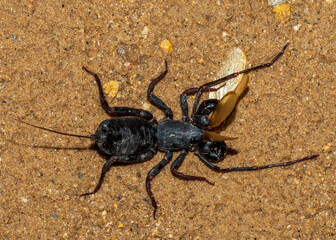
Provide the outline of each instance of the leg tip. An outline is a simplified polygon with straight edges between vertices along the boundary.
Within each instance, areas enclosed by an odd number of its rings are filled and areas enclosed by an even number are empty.
[[[90,193],[86,193],[79,195],[79,197],[83,197],[91,195],[92,195],[96,192],[88,192]]]
[[[211,185],[214,186],[216,184],[214,182],[210,182],[210,181],[206,179],[206,182]]]
[[[154,209],[153,213],[153,217],[155,221],[156,219],[156,213],[157,209]]]

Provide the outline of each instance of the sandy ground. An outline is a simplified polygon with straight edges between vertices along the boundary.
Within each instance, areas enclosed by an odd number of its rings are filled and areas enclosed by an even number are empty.
[[[335,140],[336,136],[335,51],[336,2],[332,0],[310,1],[293,0],[286,2],[292,7],[288,19],[278,19],[266,1],[155,1],[89,1],[81,3],[72,3],[52,1],[4,1],[0,5],[0,92],[1,96],[0,137],[0,239],[279,239],[333,239],[336,234]],[[107,100],[114,106],[129,106],[148,109],[159,119],[163,118],[162,112],[149,104],[146,99],[146,89],[151,79],[163,71],[165,58],[169,63],[169,73],[154,91],[174,110],[176,120],[180,118],[179,94],[184,90],[213,80],[227,52],[234,47],[240,47],[246,55],[248,66],[264,63],[280,51],[287,41],[291,43],[285,53],[273,67],[250,73],[249,89],[239,103],[224,134],[239,137],[227,144],[240,153],[227,157],[219,166],[260,165],[286,161],[317,153],[319,158],[289,167],[252,172],[221,174],[211,171],[191,152],[181,168],[182,172],[206,177],[217,184],[211,186],[202,182],[188,182],[174,178],[167,167],[151,183],[159,207],[156,221],[152,216],[152,207],[144,185],[147,172],[163,158],[160,152],[150,161],[139,164],[111,168],[100,191],[92,197],[80,198],[79,194],[92,190],[97,182],[105,157],[93,149],[89,140],[61,136],[24,125],[14,120],[18,119],[62,131],[88,135],[94,132],[99,123],[108,117],[101,107],[94,79],[80,68],[84,65],[98,73],[104,83],[113,79],[120,82],[118,96]],[[171,52],[164,51],[159,45],[166,39],[174,45]]]

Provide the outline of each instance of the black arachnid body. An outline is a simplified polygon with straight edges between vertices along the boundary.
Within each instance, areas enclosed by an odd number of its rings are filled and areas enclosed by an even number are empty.
[[[26,124],[45,130],[64,135],[88,138],[95,142],[101,151],[109,157],[103,166],[100,178],[94,190],[81,196],[94,194],[100,189],[105,175],[112,165],[116,163],[136,163],[150,160],[159,151],[165,152],[164,158],[147,174],[146,183],[146,189],[154,208],[153,215],[155,219],[157,205],[151,189],[151,181],[171,160],[175,151],[181,152],[171,166],[171,171],[174,176],[182,179],[204,181],[212,185],[205,177],[187,175],[178,171],[189,151],[194,152],[206,166],[218,172],[250,171],[289,165],[319,156],[317,154],[293,161],[260,166],[221,168],[213,163],[223,160],[229,150],[224,141],[232,139],[211,131],[211,129],[219,124],[214,125],[217,111],[224,110],[226,117],[231,113],[239,96],[244,90],[246,86],[241,85],[240,90],[227,93],[221,101],[211,99],[203,101],[198,107],[199,100],[202,93],[219,90],[211,87],[244,73],[271,66],[283,53],[288,45],[287,43],[271,62],[234,73],[222,78],[205,84],[198,88],[191,88],[184,91],[180,96],[180,100],[183,116],[182,120],[173,120],[173,112],[162,100],[153,94],[154,86],[164,78],[168,71],[166,62],[164,71],[149,84],[147,95],[149,101],[155,106],[164,111],[166,118],[158,122],[149,111],[126,107],[110,107],[105,98],[100,79],[97,74],[83,67],[85,71],[94,77],[97,83],[102,107],[112,118],[103,121],[93,135],[87,136],[65,133],[41,127],[27,123]],[[187,95],[196,94],[191,116],[188,115]]]

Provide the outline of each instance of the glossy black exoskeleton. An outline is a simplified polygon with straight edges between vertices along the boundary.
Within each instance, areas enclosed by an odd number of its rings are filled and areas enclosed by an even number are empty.
[[[217,90],[211,87],[243,73],[247,73],[251,71],[272,65],[283,53],[288,43],[282,50],[271,62],[238,72],[229,75],[225,77],[203,85],[198,88],[192,88],[183,92],[180,97],[183,116],[182,120],[173,120],[173,112],[162,100],[153,94],[154,86],[165,77],[168,71],[166,62],[166,67],[165,71],[152,81],[149,85],[147,93],[147,97],[152,104],[165,112],[165,119],[157,122],[153,115],[147,111],[139,109],[126,107],[110,107],[105,98],[100,80],[97,74],[83,67],[86,72],[94,76],[98,86],[102,106],[105,110],[112,118],[103,121],[99,126],[96,132],[90,136],[84,136],[59,132],[30,124],[29,125],[57,133],[66,135],[89,138],[96,143],[100,150],[108,156],[108,159],[103,166],[100,178],[94,190],[80,196],[90,195],[96,193],[100,188],[106,173],[114,163],[137,163],[149,160],[159,151],[165,152],[164,158],[147,174],[146,183],[146,189],[154,208],[153,216],[155,217],[157,206],[155,199],[151,190],[151,181],[171,160],[175,151],[181,152],[171,166],[171,171],[174,176],[182,179],[204,181],[212,185],[214,185],[204,177],[188,175],[180,172],[178,170],[189,151],[193,152],[210,168],[219,172],[244,171],[249,171],[289,165],[316,157],[318,155],[314,155],[293,161],[261,166],[226,168],[221,168],[213,164],[225,158],[228,151],[225,140],[231,139],[212,132],[210,128],[211,120],[208,116],[215,110],[218,100],[211,99],[203,101],[198,107],[198,102],[202,92],[207,91],[207,92]],[[188,107],[186,97],[197,93],[192,113],[190,117],[188,115]]]

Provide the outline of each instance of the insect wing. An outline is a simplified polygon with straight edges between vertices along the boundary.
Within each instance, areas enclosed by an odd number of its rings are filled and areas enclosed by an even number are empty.
[[[233,48],[228,54],[225,60],[223,61],[219,70],[217,73],[216,79],[219,79],[231,74],[235,72],[238,72],[245,69],[246,63],[246,57],[242,51],[242,50],[238,48]],[[243,74],[241,74],[236,77],[225,81],[225,86],[221,88],[214,92],[210,92],[209,95],[209,99],[216,99],[221,100],[228,92],[233,91],[235,90],[241,80],[242,80]],[[214,88],[217,88],[224,84],[222,83],[219,84],[215,86],[211,86]]]
[[[243,77],[239,84],[235,90],[236,91],[231,91],[227,93],[226,94],[216,106],[216,107],[210,118],[211,126],[211,127],[215,127],[221,124],[230,114],[234,108],[239,97],[244,91],[246,89],[248,82],[248,77],[246,76],[244,77]]]
[[[205,131],[203,134],[204,138],[208,140],[214,141],[215,142],[220,141],[233,140],[237,139],[236,137],[232,137],[226,136],[213,132],[209,131]]]
[[[209,99],[216,99],[220,100],[216,107],[215,111],[213,113],[210,118],[211,127],[215,127],[221,124],[228,116],[232,112],[239,97],[244,91],[247,88],[248,78],[242,74],[241,74],[236,77],[225,81],[225,85],[214,92],[209,92]],[[245,69],[246,63],[246,57],[240,48],[235,48],[229,52],[226,59],[224,60],[220,69],[217,74],[217,79],[222,78],[232,73],[240,71]],[[213,86],[215,88],[219,87],[224,84],[222,83],[217,86]]]

